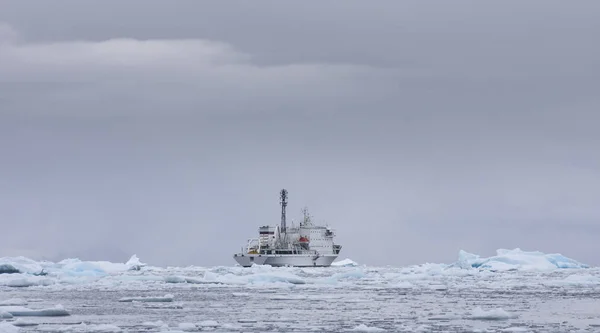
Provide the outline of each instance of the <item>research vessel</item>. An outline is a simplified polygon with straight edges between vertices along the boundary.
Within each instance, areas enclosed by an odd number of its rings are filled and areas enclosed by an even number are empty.
[[[258,230],[258,238],[249,239],[247,244],[237,253],[233,256],[237,263],[245,268],[254,265],[268,265],[276,267],[286,266],[297,267],[328,267],[338,256],[342,246],[334,243],[334,230],[327,226],[318,225],[313,222],[306,207],[302,210],[304,219],[296,227],[293,222],[289,228],[286,224],[287,190],[283,188],[280,192],[281,220],[280,225],[271,226],[271,225],[260,226]]]

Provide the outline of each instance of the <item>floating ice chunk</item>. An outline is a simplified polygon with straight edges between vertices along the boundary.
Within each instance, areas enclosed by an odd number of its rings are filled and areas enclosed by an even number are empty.
[[[298,276],[290,273],[284,272],[275,271],[268,273],[257,273],[239,276],[239,275],[228,274],[222,275],[216,274],[212,272],[206,272],[202,283],[211,283],[234,284],[238,285],[253,284],[272,284],[280,282],[290,284],[305,284],[306,282]]]
[[[30,316],[43,317],[66,316],[71,315],[65,310],[63,306],[59,304],[52,308],[43,309],[35,310],[20,306],[16,306],[0,307],[0,310],[7,312],[14,316]]]
[[[9,323],[5,322],[0,322],[0,333],[17,333],[21,330],[19,328]]]
[[[10,313],[0,309],[0,319],[9,319],[13,318],[13,315]]]
[[[82,261],[78,259],[65,259],[56,264],[60,267],[60,270],[63,274],[83,276],[103,276],[108,274],[122,272],[130,270],[138,270],[145,266],[145,263],[141,263],[138,257],[134,254],[126,263],[115,263],[107,261]]]
[[[165,294],[167,295],[161,297],[159,296],[147,296],[131,297],[127,297],[119,299],[119,302],[168,302],[172,302],[174,297],[172,294]]]
[[[208,328],[212,327],[213,328],[219,327],[220,325],[217,321],[211,320],[206,320],[199,323],[198,324],[199,327]]]
[[[38,275],[71,276],[104,276],[108,274],[133,270],[139,270],[147,265],[141,261],[134,253],[126,263],[114,263],[106,261],[82,261],[76,258],[66,259],[56,263],[45,261],[38,262],[34,260],[24,257],[6,257],[0,258],[0,273],[5,272],[22,273]]]
[[[221,326],[223,328],[221,329],[231,330],[235,330],[237,331],[242,330],[242,326],[234,324],[228,323],[226,323]]]
[[[22,306],[27,305],[27,301],[24,300],[19,298],[12,298],[14,299],[9,299],[1,301],[0,302],[0,307],[3,306]]]
[[[336,261],[331,264],[331,266],[338,267],[354,267],[358,266],[358,264],[350,259],[343,259],[345,260]]]
[[[123,330],[119,327],[115,325],[107,324],[100,324],[98,325],[86,325],[84,331],[87,332],[102,332],[111,333],[122,332]]]
[[[268,298],[271,300],[303,300],[308,299],[308,296],[306,295],[295,295],[291,294],[293,295],[273,295]]]
[[[44,332],[75,332],[112,333],[116,333],[123,332],[123,329],[117,326],[109,324],[93,324],[89,325],[84,323],[77,325],[67,325],[61,326],[49,325],[39,326],[37,330]]]
[[[61,267],[61,272],[63,275],[76,276],[104,276],[111,272],[117,271],[126,270],[125,268],[121,269],[114,268],[114,266],[119,264],[115,264],[108,262],[99,261],[95,262],[87,261],[82,261],[78,259],[65,259],[58,263]]]
[[[444,314],[435,315],[428,318],[428,320],[438,320],[443,321],[448,320],[461,319],[461,317],[457,316],[458,315],[444,313]]]
[[[503,329],[502,328],[502,332],[529,332],[529,329],[524,327],[520,327],[514,326],[516,327],[511,327]]]
[[[209,281],[196,278],[181,276],[167,276],[163,278],[166,283],[181,283],[200,284],[222,284],[222,282],[216,281]]]
[[[38,262],[29,258],[23,257],[22,255],[18,257],[6,257],[0,258],[0,267],[4,267],[6,270],[11,268],[18,271],[13,273],[39,273],[43,269],[42,265]]]
[[[178,326],[179,329],[185,332],[189,332],[198,331],[198,329],[196,325],[192,323],[180,323]]]
[[[21,273],[19,270],[10,264],[0,264],[0,274],[12,274]]]
[[[152,322],[146,322],[142,323],[142,326],[152,328],[161,328],[168,329],[168,324],[164,323],[165,322],[158,320],[160,321]]]
[[[431,290],[442,291],[446,290],[449,288],[445,285],[441,284],[434,284],[429,286]]]
[[[359,325],[349,331],[368,332],[382,332],[386,330],[381,328],[375,327],[371,327],[365,325],[365,324],[361,324]]]
[[[235,297],[246,297],[250,296],[250,294],[245,292],[234,292],[231,294]]]
[[[501,308],[494,309],[486,311],[478,307],[473,310],[470,318],[478,320],[506,320],[515,318],[519,317],[515,314],[512,314],[507,312]]]
[[[186,279],[185,277],[177,276],[165,276],[164,279],[166,283],[186,283]]]
[[[138,257],[134,254],[127,262],[125,265],[128,266],[128,270],[141,270],[142,267],[146,266],[146,264],[141,262]]]
[[[412,289],[414,287],[413,284],[407,281],[402,281],[400,282],[394,286],[395,288],[404,289]]]
[[[40,324],[36,323],[22,320],[23,319],[20,318],[18,319],[12,323],[15,326],[19,327],[23,327],[36,326]]]
[[[293,274],[279,273],[281,274],[264,274],[250,275],[248,281],[248,282],[253,283],[262,283],[283,282],[293,284],[305,284],[306,282],[301,278]]]
[[[547,254],[537,251],[524,251],[517,248],[512,250],[502,249],[497,249],[497,255],[487,258],[480,258],[480,256],[460,250],[458,261],[452,265],[464,268],[477,268],[497,271],[518,270],[548,270],[574,268],[589,268],[589,266],[566,257],[560,254]]]
[[[587,274],[583,275],[584,274],[580,275],[574,274],[576,275],[570,275],[563,280],[563,284],[576,285],[595,285],[600,284],[600,279],[599,277]]]
[[[16,279],[8,280],[5,284],[6,286],[11,287],[20,287],[43,286],[47,286],[51,285],[55,283],[55,281],[51,279],[31,276],[32,277],[27,277]]]
[[[363,270],[359,269],[352,269],[354,270],[344,272],[336,273],[329,277],[328,278],[316,281],[316,283],[325,283],[334,284],[340,281],[340,280],[353,279],[357,279],[364,278],[365,274]]]

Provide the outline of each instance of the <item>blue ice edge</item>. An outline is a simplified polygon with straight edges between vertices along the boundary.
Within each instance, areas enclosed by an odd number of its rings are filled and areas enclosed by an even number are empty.
[[[451,267],[472,268],[480,269],[501,270],[536,269],[586,269],[590,267],[589,265],[582,263],[558,253],[551,254],[547,254],[537,251],[524,251],[519,248],[510,250],[506,249],[498,249],[496,256],[482,258],[479,256],[460,249],[458,261],[451,265]]]
[[[591,267],[587,265],[557,253],[547,254],[537,251],[525,251],[518,248],[512,250],[498,249],[495,256],[484,257],[461,250],[458,255],[458,261],[448,265],[441,263],[442,267],[451,268],[474,269],[494,271],[531,270],[576,269],[586,269]],[[94,262],[82,261],[75,259],[67,259],[58,263],[44,262],[37,262],[31,259],[23,257],[9,258],[0,258],[0,274],[21,274],[43,275],[47,274],[68,277],[100,277],[108,275],[112,272],[119,272],[131,270],[139,270],[147,264],[140,264],[138,259],[135,255],[126,263]],[[339,262],[347,264],[342,267],[358,265],[350,260]]]

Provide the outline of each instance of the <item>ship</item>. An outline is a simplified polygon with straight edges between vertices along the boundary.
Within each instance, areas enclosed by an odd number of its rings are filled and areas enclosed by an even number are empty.
[[[343,246],[334,243],[335,231],[328,226],[318,225],[314,223],[306,207],[302,209],[303,218],[297,227],[293,222],[289,228],[286,224],[287,190],[283,188],[280,192],[281,220],[280,225],[266,225],[258,227],[258,238],[248,239],[247,243],[239,253],[235,253],[233,257],[240,266],[247,267],[254,265],[267,265],[275,267],[329,267],[338,256]]]

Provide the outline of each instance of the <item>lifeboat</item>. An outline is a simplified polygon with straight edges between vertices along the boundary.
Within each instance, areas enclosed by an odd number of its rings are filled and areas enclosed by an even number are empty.
[[[299,239],[299,243],[309,243],[309,239],[307,237],[301,236]]]

